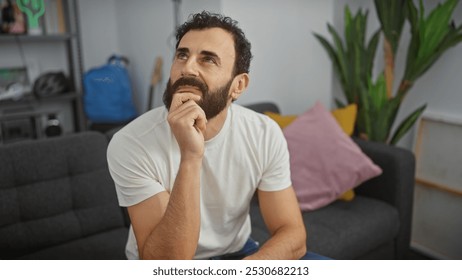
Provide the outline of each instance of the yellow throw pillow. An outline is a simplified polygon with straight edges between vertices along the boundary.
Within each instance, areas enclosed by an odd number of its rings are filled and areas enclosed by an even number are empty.
[[[343,130],[347,135],[351,136],[353,132],[357,113],[357,104],[351,104],[343,108],[336,109],[331,112]],[[276,113],[270,112],[264,112],[264,114],[268,116],[276,122],[282,129],[286,127],[298,117],[297,115],[283,115]]]
[[[338,197],[339,200],[346,201],[350,201],[354,199],[355,195],[354,191],[355,190],[352,189],[348,190]]]
[[[357,114],[357,104],[350,104],[348,106],[331,111],[334,117],[342,129],[346,134],[350,136],[352,135]],[[298,117],[297,115],[282,115],[277,113],[269,112],[264,112],[264,114],[268,116],[276,122],[282,129],[286,127]],[[353,188],[341,194],[338,199],[345,201],[350,201],[354,198],[355,194]]]
[[[351,104],[343,108],[338,109],[331,111],[331,112],[345,133],[350,136],[352,135],[354,130],[354,126],[357,114],[357,105],[355,104]]]
[[[299,116],[295,115],[286,115],[284,116],[277,113],[269,112],[264,112],[264,114],[268,116],[276,122],[281,128],[282,129],[286,127],[287,126]]]
[[[351,136],[354,130],[354,124],[356,119],[357,113],[357,104],[350,104],[348,106],[331,111],[334,117],[341,127],[344,132],[348,135]],[[354,199],[355,194],[353,189],[350,189],[342,194],[338,199],[345,201],[350,201]]]

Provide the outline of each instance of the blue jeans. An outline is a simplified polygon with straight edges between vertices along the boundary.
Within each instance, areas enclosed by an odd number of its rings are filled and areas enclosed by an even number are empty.
[[[212,260],[239,260],[245,258],[245,257],[254,253],[259,250],[259,243],[250,238],[249,238],[242,249],[236,252],[209,258]],[[311,252],[307,252],[300,260],[331,260],[330,258],[317,254]]]

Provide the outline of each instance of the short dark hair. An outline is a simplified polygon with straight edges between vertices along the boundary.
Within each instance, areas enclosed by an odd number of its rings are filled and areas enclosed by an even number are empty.
[[[233,71],[235,76],[242,73],[249,73],[250,63],[252,58],[251,49],[251,45],[245,36],[244,32],[237,26],[238,22],[228,17],[218,14],[203,11],[203,12],[191,15],[188,21],[186,21],[183,25],[179,26],[176,32],[176,40],[177,38],[176,48],[178,48],[179,43],[186,33],[191,30],[199,30],[217,27],[226,30],[233,36],[236,56],[235,60],[234,69]]]

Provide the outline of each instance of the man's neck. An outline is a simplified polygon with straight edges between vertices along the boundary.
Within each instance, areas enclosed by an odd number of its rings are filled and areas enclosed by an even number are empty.
[[[208,121],[206,127],[205,136],[204,134],[205,141],[207,141],[215,137],[220,132],[224,125],[226,121],[227,116],[229,107],[232,106],[230,102],[218,115]]]

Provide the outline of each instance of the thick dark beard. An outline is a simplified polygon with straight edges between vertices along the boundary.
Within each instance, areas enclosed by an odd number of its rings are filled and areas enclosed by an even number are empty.
[[[215,117],[226,108],[229,98],[229,90],[231,86],[233,79],[232,79],[222,87],[213,92],[209,91],[208,86],[201,81],[191,77],[182,77],[172,84],[170,78],[167,84],[163,97],[163,101],[167,109],[169,110],[173,98],[173,94],[177,91],[180,86],[191,86],[196,87],[200,90],[202,94],[201,99],[197,104],[204,110],[207,121]]]

